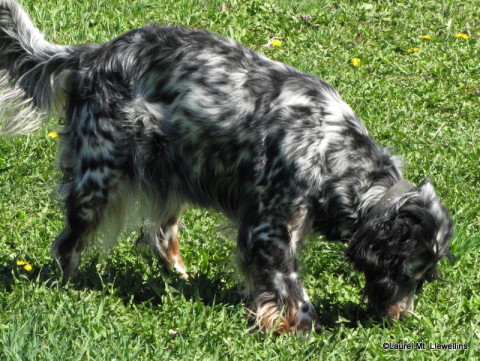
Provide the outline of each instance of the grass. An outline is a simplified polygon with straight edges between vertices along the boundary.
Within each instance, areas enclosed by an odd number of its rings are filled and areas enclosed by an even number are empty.
[[[343,258],[343,245],[325,242],[312,234],[302,255],[304,283],[322,319],[322,332],[305,340],[254,332],[246,320],[238,273],[234,265],[235,231],[225,226],[229,222],[214,212],[190,208],[184,216],[181,233],[184,258],[195,278],[187,282],[162,273],[156,261],[130,247],[135,234],[127,233],[108,258],[99,257],[93,249],[88,252],[76,278],[66,286],[59,286],[59,274],[50,256],[50,244],[62,228],[62,215],[53,191],[58,176],[54,163],[57,142],[46,135],[59,126],[55,120],[31,136],[0,140],[0,360],[412,360],[476,360],[480,355],[480,267],[477,255],[480,250],[480,220],[478,202],[480,198],[479,138],[480,134],[479,29],[476,0],[455,1],[447,0],[361,2],[350,0],[322,1],[302,0],[293,5],[287,0],[218,1],[180,0],[41,1],[23,0],[28,12],[51,41],[64,44],[105,41],[123,32],[151,21],[207,29],[230,37],[270,57],[315,74],[333,84],[366,123],[372,135],[383,145],[392,145],[406,160],[406,177],[417,183],[428,176],[433,180],[438,193],[455,218],[457,231],[451,246],[457,259],[440,264],[446,282],[431,283],[417,299],[416,317],[389,325],[370,319],[359,292],[363,284],[362,276],[353,272]],[[383,350],[382,344],[411,342],[468,344],[468,350]],[[264,47],[273,38],[281,40],[280,46]],[[29,272],[15,262],[26,261],[33,267]],[[469,40],[455,37],[456,32],[469,34]],[[360,58],[360,66],[353,66],[351,59]]]

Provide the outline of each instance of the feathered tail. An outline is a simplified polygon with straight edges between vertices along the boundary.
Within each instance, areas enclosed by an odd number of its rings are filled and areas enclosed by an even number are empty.
[[[18,3],[12,0],[0,0],[0,122],[1,126],[0,135],[17,135],[30,133],[38,128],[47,118],[45,114],[55,110],[62,110],[65,102],[65,94],[68,90],[71,77],[72,61],[72,48],[53,44],[45,40],[42,33],[34,26],[29,17]]]

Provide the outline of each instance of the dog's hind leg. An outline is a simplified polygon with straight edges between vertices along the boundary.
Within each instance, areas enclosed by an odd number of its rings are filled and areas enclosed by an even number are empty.
[[[81,253],[87,244],[88,237],[96,228],[98,224],[97,219],[99,215],[97,211],[85,203],[80,202],[78,195],[72,193],[67,202],[66,221],[66,225],[62,233],[58,236],[53,245],[53,251],[55,258],[67,279],[79,265]]]
[[[114,128],[110,119],[96,118],[87,106],[71,113],[80,115],[72,120],[61,140],[60,151],[60,165],[64,172],[63,185],[63,191],[65,195],[65,228],[53,245],[53,253],[65,276],[67,277],[79,266],[81,253],[87,245],[89,236],[96,231],[101,223],[108,205],[112,200],[125,171],[125,146],[119,143],[120,132]]]
[[[157,235],[158,242],[151,245],[154,253],[164,264],[167,270],[173,270],[179,273],[181,278],[187,279],[188,275],[180,251],[178,232],[178,218],[172,218],[163,225]]]
[[[179,273],[181,278],[187,279],[188,275],[181,255],[178,234],[179,218],[184,208],[184,204],[179,204],[172,207],[172,204],[169,204],[170,211],[166,212],[169,216],[164,215],[156,221],[146,220],[143,227],[142,235],[137,241],[137,245],[145,244],[150,247],[153,254],[157,257],[164,267],[166,272],[174,271]]]

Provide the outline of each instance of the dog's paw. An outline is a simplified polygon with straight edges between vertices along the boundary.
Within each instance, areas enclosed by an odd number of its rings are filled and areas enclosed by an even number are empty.
[[[309,333],[313,330],[318,333],[321,327],[319,318],[317,313],[313,305],[310,301],[306,301],[301,304],[297,311],[296,316],[296,327],[295,331],[297,336],[302,336]]]
[[[309,301],[303,302],[299,302],[298,306],[280,307],[275,301],[269,301],[258,305],[255,315],[257,328],[258,327],[261,331],[270,332],[296,334],[298,336],[302,336],[308,334],[313,330],[317,332],[320,330],[319,318],[315,309]]]

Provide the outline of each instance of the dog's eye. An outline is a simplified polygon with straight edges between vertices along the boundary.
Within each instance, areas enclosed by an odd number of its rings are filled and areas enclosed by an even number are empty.
[[[425,269],[420,269],[416,270],[412,275],[412,279],[413,277],[415,280],[419,280],[422,279],[426,272]]]
[[[430,277],[431,279],[435,273],[435,263],[426,262],[421,259],[417,259],[416,261],[412,262],[407,262],[404,267],[405,274],[412,279],[416,281],[423,279],[430,281]]]
[[[404,268],[405,274],[410,278],[416,279],[416,280],[420,279],[423,275],[425,271],[425,267],[422,263],[422,265],[415,265],[411,263],[409,264],[407,263]]]

